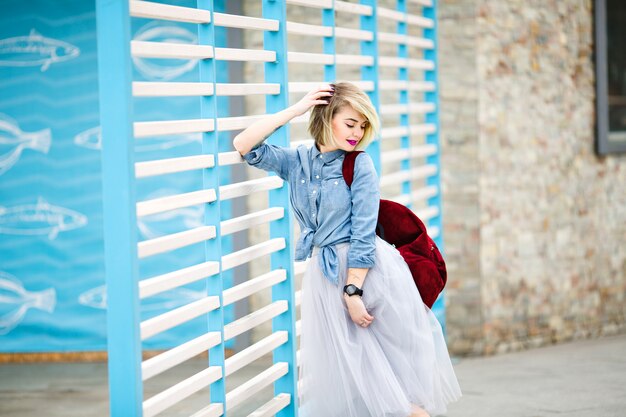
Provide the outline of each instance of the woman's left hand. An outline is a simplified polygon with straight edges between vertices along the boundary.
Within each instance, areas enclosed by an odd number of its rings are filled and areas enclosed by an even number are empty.
[[[366,328],[371,324],[374,319],[367,311],[363,302],[360,296],[349,296],[344,293],[344,299],[348,308],[349,313],[353,322],[361,327]]]

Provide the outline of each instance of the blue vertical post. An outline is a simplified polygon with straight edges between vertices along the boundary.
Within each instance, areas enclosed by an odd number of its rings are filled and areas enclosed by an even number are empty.
[[[272,320],[272,331],[288,331],[288,341],[274,350],[273,355],[273,363],[282,362],[288,363],[288,373],[275,382],[274,386],[275,394],[286,393],[291,395],[290,404],[278,413],[277,417],[292,417],[298,415],[298,404],[297,385],[298,377],[296,360],[295,303],[293,265],[292,236],[292,221],[288,208],[290,207],[287,183],[280,189],[271,190],[269,194],[270,207],[286,207],[284,218],[270,223],[270,238],[282,237],[286,240],[286,248],[271,255],[271,269],[286,269],[288,279],[272,287],[272,301],[287,300],[288,304],[288,310]],[[264,31],[264,50],[276,51],[276,62],[265,62],[265,83],[280,83],[280,94],[266,96],[266,110],[268,114],[280,111],[289,106],[287,48],[286,13],[286,5],[284,1],[272,0],[263,0],[263,18],[279,20],[279,31]],[[287,124],[272,134],[269,140],[274,144],[281,146],[289,146],[289,125]]]
[[[215,83],[226,83],[231,82],[229,72],[230,62],[215,60]],[[217,140],[219,152],[227,152],[232,150],[232,143],[231,132],[227,131],[223,132],[217,132]],[[230,97],[215,97],[216,109],[215,117],[227,117],[230,115],[229,110],[229,105]],[[214,28],[215,47],[228,47],[227,40],[227,28],[216,26]],[[232,218],[232,211],[233,204],[232,200],[220,201],[220,216],[221,220],[227,220]],[[228,166],[219,167],[219,181],[220,185],[232,184],[232,168]],[[221,238],[221,253],[232,253],[233,249],[233,235],[228,235]],[[234,272],[232,269],[221,273],[222,285],[222,289],[232,288]],[[235,316],[234,311],[235,304],[231,304],[223,309],[223,316],[224,324],[231,322]],[[214,12],[221,13],[226,13],[226,0],[214,0],[213,5]],[[225,342],[224,349],[234,347],[235,338]]]
[[[141,416],[143,400],[141,370],[141,349],[138,280],[136,209],[133,136],[132,131],[132,75],[130,57],[130,24],[128,0],[98,0],[96,5],[98,54],[100,116],[102,129],[102,154],[105,257],[105,271],[108,302],[107,313],[109,390],[110,396],[110,416],[123,417]]]
[[[219,182],[218,145],[216,92],[214,88],[214,94],[201,97],[201,109],[200,118],[205,119],[214,119],[214,130],[202,133],[202,153],[214,156],[215,165],[211,168],[203,170],[203,189],[215,189],[217,200],[205,205],[205,223],[216,227],[216,238],[205,241],[205,261],[216,261],[221,263],[222,250],[221,245]],[[209,349],[208,356],[209,366],[218,366],[222,368],[222,378],[210,385],[210,399],[212,403],[222,403],[224,407],[224,417],[226,417],[225,390],[225,370],[224,339],[223,294],[222,275],[220,270],[220,274],[207,278],[207,291],[209,296],[218,296],[220,301],[220,308],[208,312],[208,332],[220,332],[222,342]],[[213,6],[213,0],[197,0],[198,9],[209,10],[212,14],[211,23],[198,25],[198,44],[215,46],[215,32]],[[202,82],[215,84],[215,57],[199,61],[199,81]]]
[[[398,80],[408,82],[408,67],[399,67],[398,72]],[[399,93],[399,104],[409,104],[408,90],[406,89],[401,89]],[[408,59],[408,54],[407,45],[402,43],[398,44],[398,57]],[[401,137],[401,148],[408,150],[410,147],[410,131]],[[407,22],[397,22],[397,33],[400,35],[407,35]],[[400,116],[399,124],[408,128],[409,124],[409,113],[402,113]],[[402,183],[402,194],[411,194],[411,180],[407,180]],[[403,13],[407,13],[407,9],[406,0],[397,0],[397,10]],[[407,152],[406,158],[401,161],[401,169],[405,171],[410,170],[410,157]],[[412,202],[409,202],[408,207],[412,208]]]
[[[374,82],[374,89],[367,93],[377,112],[380,112],[379,85],[379,72],[378,61],[379,53],[378,48],[377,7],[377,0],[360,0],[361,4],[372,7],[372,14],[369,16],[361,16],[360,21],[360,29],[373,32],[373,39],[370,41],[361,41],[361,55],[372,56],[374,61],[372,66],[363,66],[361,72],[362,80]],[[382,174],[380,134],[368,147],[367,150],[373,161],[379,178]]]
[[[334,0],[333,0],[331,8],[326,8],[322,10],[322,26],[329,27],[332,29],[332,35],[323,38],[323,53],[335,56],[336,52],[335,39],[335,21]],[[334,61],[333,64],[328,64],[324,66],[324,80],[327,82],[332,82],[336,81],[336,64]]]
[[[439,98],[438,68],[437,15],[437,0],[433,0],[431,7],[424,7],[423,11],[424,17],[434,20],[434,26],[431,28],[424,29],[424,38],[429,39],[433,42],[433,48],[424,51],[424,59],[429,60],[434,62],[434,69],[425,71],[425,81],[434,83],[435,87],[433,91],[429,91],[425,93],[425,101],[435,105],[435,111],[427,114],[425,120],[426,123],[433,124],[436,128],[435,132],[426,136],[426,143],[436,145],[436,153],[428,157],[426,163],[433,164],[437,167],[437,173],[427,179],[427,185],[437,186],[438,192],[435,196],[428,199],[429,206],[434,206],[438,208],[438,215],[428,221],[429,226],[434,226],[438,228],[439,232],[438,236],[434,239],[440,249],[444,254],[443,239],[442,212],[441,195],[442,194],[440,173],[441,169],[440,159],[441,149],[440,145]],[[433,311],[442,325],[445,333],[445,317],[444,294],[443,292],[433,306]]]

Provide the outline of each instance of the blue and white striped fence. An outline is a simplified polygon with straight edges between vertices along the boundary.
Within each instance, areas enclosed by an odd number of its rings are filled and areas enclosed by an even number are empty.
[[[238,153],[218,145],[223,133],[240,130],[251,124],[258,116],[219,117],[217,100],[221,96],[265,94],[267,113],[274,113],[288,106],[291,93],[299,96],[321,80],[289,80],[288,64],[324,65],[323,80],[334,81],[343,68],[355,68],[355,79],[349,80],[364,88],[383,117],[398,115],[397,124],[384,123],[380,138],[368,149],[381,176],[383,196],[409,205],[422,204],[417,214],[428,221],[430,233],[441,247],[441,213],[439,165],[435,3],[427,0],[397,1],[392,8],[374,0],[362,0],[360,4],[328,0],[264,0],[262,18],[220,13],[223,2],[199,0],[196,8],[133,0],[98,0],[97,9],[103,155],[105,234],[108,295],[109,368],[111,416],[154,416],[198,392],[210,387],[210,402],[194,416],[227,416],[265,387],[274,385],[274,397],[250,416],[296,416],[298,412],[297,337],[301,328],[296,320],[300,297],[295,285],[306,263],[293,264],[293,228],[287,188],[276,175],[230,184],[230,167],[243,162]],[[146,241],[138,241],[136,221],[143,216],[198,205],[204,206],[204,225]],[[199,155],[135,162],[132,143],[142,138],[191,133],[202,134],[202,151]],[[132,81],[132,57],[150,59],[194,59],[199,61],[198,82]],[[136,121],[133,97],[168,97],[173,96],[198,96],[198,119]],[[197,25],[198,44],[131,41],[131,18],[145,18]],[[142,178],[199,170],[202,174],[202,189],[140,202],[135,189]],[[206,297],[142,322],[139,312],[140,301],[174,288],[201,281],[206,283]],[[205,245],[205,262],[142,280],[139,275],[142,259],[197,244]],[[202,315],[207,318],[206,332],[150,359],[142,361],[142,341]],[[208,366],[196,374],[144,400],[144,382],[208,350]],[[216,68],[228,60],[264,63],[264,83],[221,83]],[[216,45],[216,31],[227,27],[263,31],[264,50],[223,48]],[[271,303],[235,321],[226,322],[223,308],[271,287]],[[228,288],[223,277],[236,267],[270,255],[271,271]],[[272,334],[226,359],[225,342],[272,319]],[[233,253],[221,238],[269,223],[270,239]],[[224,378],[270,352],[274,362],[269,368],[227,393]],[[269,208],[229,219],[229,200],[268,191]],[[323,41],[322,54],[288,50],[287,33]],[[287,4],[321,12],[322,25],[288,21]],[[290,125],[276,131],[268,140],[282,146],[295,146],[303,140],[290,140]],[[339,27],[335,20],[340,13],[360,18],[358,28]],[[339,42],[360,42],[361,54],[343,54]],[[381,45],[398,45],[396,56],[381,55]],[[383,103],[382,91],[397,91],[396,102]],[[397,30],[384,32],[378,28],[383,21],[396,23]],[[423,101],[412,103],[411,92],[425,93]],[[443,322],[443,305],[440,298],[434,309]],[[424,31],[421,37],[408,35],[410,26]],[[305,114],[290,123],[301,126],[308,120]],[[401,187],[400,194],[384,195],[398,183]],[[397,68],[397,77],[385,75],[384,68]],[[400,170],[388,173],[388,168],[400,162]],[[415,114],[424,118],[420,123],[410,121]]]

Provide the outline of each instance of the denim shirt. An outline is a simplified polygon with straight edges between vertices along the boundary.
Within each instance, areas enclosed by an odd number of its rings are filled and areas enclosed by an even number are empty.
[[[342,165],[346,151],[340,149],[328,152],[321,153],[314,144],[311,148],[301,145],[294,149],[261,142],[243,157],[248,164],[267,171],[272,171],[289,184],[291,206],[302,231],[295,250],[295,261],[302,261],[311,256],[314,245],[320,247],[319,265],[327,279],[337,286],[339,275],[337,253],[334,245],[343,242],[350,242],[348,256],[348,268],[371,268],[375,261],[375,233],[380,199],[379,180],[370,156],[364,152],[359,154],[355,161],[354,178],[350,189],[345,182],[342,173]]]

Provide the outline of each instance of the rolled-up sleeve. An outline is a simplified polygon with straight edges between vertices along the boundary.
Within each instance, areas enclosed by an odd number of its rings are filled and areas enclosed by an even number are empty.
[[[380,199],[379,180],[372,159],[367,153],[363,152],[358,155],[355,162],[353,182],[351,186],[352,203],[351,214],[351,243],[348,253],[348,267],[357,268],[371,268],[375,263],[376,229]]]
[[[296,159],[296,150],[286,147],[279,146],[263,142],[258,144],[242,157],[250,165],[266,171],[274,171],[278,176],[284,180],[288,179],[291,163]]]

